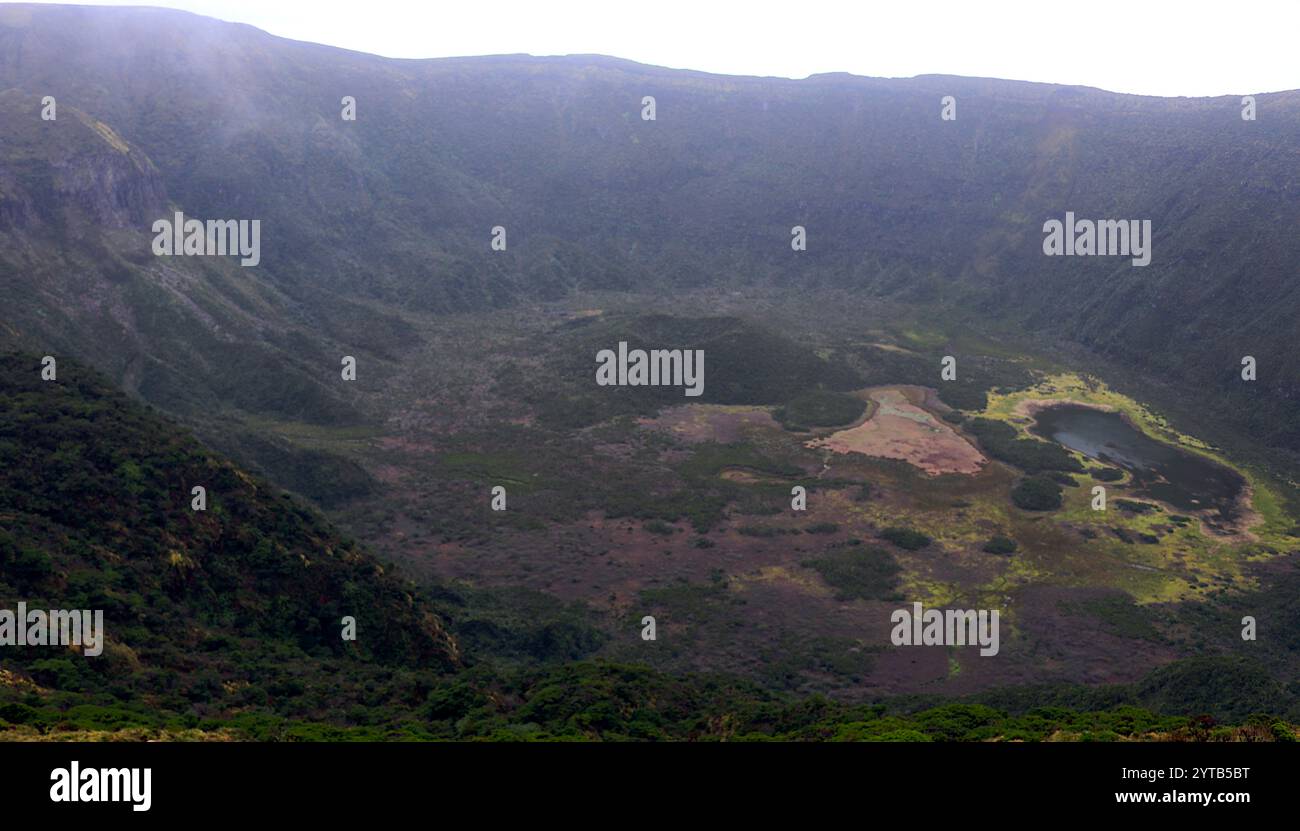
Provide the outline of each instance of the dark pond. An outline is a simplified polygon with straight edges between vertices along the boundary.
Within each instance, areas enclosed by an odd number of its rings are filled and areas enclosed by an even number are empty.
[[[1121,414],[1101,411],[1076,405],[1057,405],[1038,411],[1033,432],[1093,458],[1119,465],[1132,473],[1134,481],[1133,493],[1162,501],[1182,511],[1217,510],[1222,520],[1230,522],[1237,517],[1237,499],[1246,482],[1236,472],[1197,455],[1151,438],[1128,424]]]

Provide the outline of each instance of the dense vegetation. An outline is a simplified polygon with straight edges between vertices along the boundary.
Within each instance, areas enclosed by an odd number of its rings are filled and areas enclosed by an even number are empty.
[[[1296,477],[1300,460],[1294,235],[1257,233],[1258,216],[1294,228],[1300,212],[1290,155],[1300,111],[1296,93],[1261,96],[1269,118],[1245,128],[1222,101],[1161,101],[1044,85],[950,79],[723,79],[589,57],[392,61],[280,40],[253,30],[163,10],[7,9],[0,11],[0,293],[0,344],[36,351],[0,359],[0,601],[105,609],[110,646],[93,661],[54,647],[6,651],[0,674],[0,734],[143,729],[250,738],[922,739],[1289,739],[1300,716],[1300,574],[1274,543],[1243,549],[1241,581],[1215,584],[1179,551],[1179,569],[1204,602],[1137,604],[1126,593],[1068,602],[1065,611],[1121,643],[1241,657],[1176,660],[1133,685],[1002,689],[957,702],[915,696],[855,705],[807,694],[808,677],[862,688],[874,648],[844,635],[773,635],[744,658],[759,667],[750,677],[683,674],[674,663],[711,634],[739,635],[746,599],[720,568],[632,590],[687,630],[639,664],[625,659],[610,631],[634,631],[639,618],[534,590],[406,581],[296,497],[306,497],[357,528],[398,528],[426,552],[444,543],[470,559],[494,546],[569,546],[595,512],[664,563],[677,540],[737,563],[723,533],[758,548],[793,548],[790,570],[842,604],[897,601],[904,553],[837,537],[854,519],[787,522],[793,480],[816,492],[853,487],[854,510],[901,504],[918,516],[886,516],[883,539],[932,559],[946,583],[951,537],[920,521],[941,508],[990,515],[957,481],[921,484],[884,464],[859,479],[810,478],[797,450],[738,429],[733,438],[678,443],[636,421],[682,403],[766,405],[790,430],[851,422],[863,404],[844,392],[879,383],[931,386],[988,455],[1025,473],[1010,498],[1025,510],[1054,510],[1082,465],[1064,449],[979,416],[991,391],[1025,388],[1033,378],[1026,355],[1057,352],[1162,400],[1263,470]],[[1157,260],[1135,280],[1089,258],[1044,261],[1035,242],[1041,220],[1073,205],[1102,215],[1152,217],[1158,236]],[[221,258],[154,258],[147,228],[174,208],[200,218],[259,217],[265,225],[263,264],[244,270]],[[619,343],[706,351],[705,395],[693,400],[676,388],[594,388],[594,353]],[[1063,537],[1039,514],[982,545],[1034,570]],[[397,494],[354,457],[359,449],[421,460]],[[97,365],[119,387],[193,426],[205,444],[91,376],[69,356]],[[980,102],[952,129],[934,129],[939,94]],[[377,426],[421,423],[424,442],[385,444]],[[511,511],[488,515],[483,495],[496,484],[509,486]],[[363,118],[343,123],[335,106],[340,88],[358,96]],[[642,123],[635,114],[646,91],[659,95],[663,121]],[[1237,635],[1243,615],[1259,616],[1270,637],[1246,643]],[[47,89],[60,95],[56,125],[33,118]],[[1241,384],[1236,361],[1248,352],[1260,359],[1260,381]],[[796,221],[809,224],[810,250],[792,253],[787,232]],[[39,382],[37,355],[59,355],[60,381]],[[339,383],[340,356],[359,357],[358,380]],[[509,249],[491,251],[486,229],[507,225]],[[1162,538],[1115,527],[1113,545]],[[971,558],[996,526],[985,521],[965,549]],[[341,640],[342,616],[358,618],[358,641]],[[208,488],[207,511],[189,508],[195,484]],[[957,358],[956,380],[938,380],[946,356]],[[1117,500],[1126,521],[1151,509]],[[1000,347],[1003,336],[1032,344],[1024,353]],[[521,554],[512,580],[536,564]]]
[[[364,719],[329,722],[286,718],[272,714],[249,712],[221,719],[141,709],[112,703],[69,706],[70,696],[0,703],[0,737],[66,733],[115,734],[139,739],[161,736],[200,738],[207,732],[217,737],[269,741],[459,739],[522,741],[565,739],[617,741],[660,740],[729,741],[1046,741],[1050,740],[1297,741],[1297,720],[1276,715],[1277,700],[1262,702],[1259,688],[1240,691],[1225,700],[1237,710],[1264,703],[1264,709],[1223,718],[1177,705],[1161,716],[1147,704],[1179,690],[1165,679],[1124,687],[1035,689],[1041,703],[1026,705],[1021,695],[998,693],[942,704],[903,700],[850,706],[820,697],[792,700],[764,692],[744,682],[707,676],[674,677],[639,666],[598,662],[578,662],[541,672],[502,678],[475,669],[425,688],[410,676],[379,691]]]
[[[369,554],[331,528],[317,513],[202,448],[191,436],[104,386],[101,380],[70,360],[60,364],[58,381],[41,381],[39,362],[31,355],[0,355],[0,599],[8,609],[21,599],[32,608],[103,609],[108,643],[102,656],[87,660],[56,646],[6,651],[6,663],[44,685],[67,691],[102,691],[120,699],[175,708],[222,698],[256,705],[330,684],[321,673],[322,661],[357,670],[339,673],[340,703],[357,694],[371,666],[423,666],[442,673],[458,665],[457,646],[431,608],[416,601],[414,586],[387,573]],[[355,617],[359,635],[353,642],[341,638],[343,616]],[[192,487],[206,488],[206,511],[192,510]]]
[[[831,392],[861,387],[861,376],[841,360],[818,357],[811,349],[769,329],[739,318],[695,318],[658,315],[614,315],[583,319],[555,330],[545,345],[530,345],[544,355],[544,372],[526,371],[520,363],[509,363],[496,374],[495,383],[508,397],[518,397],[533,407],[544,426],[561,429],[588,426],[619,415],[651,413],[665,406],[687,403],[752,404],[785,404],[787,409],[820,421],[843,416],[856,405],[857,411],[845,420],[852,420],[865,405],[859,400]],[[597,351],[616,348],[623,341],[629,349],[701,349],[705,354],[703,395],[687,399],[681,386],[636,386],[600,387],[594,383]]]
[[[1259,216],[1289,228],[1300,218],[1289,154],[1300,119],[1300,95],[1287,91],[1258,98],[1267,119],[1245,123],[1227,99],[1158,99],[1052,85],[936,76],[885,80],[828,75],[799,80],[718,77],[591,56],[394,61],[276,38],[256,30],[173,11],[36,6],[0,18],[0,80],[4,162],[0,288],[31,303],[9,305],[0,338],[29,348],[54,344],[92,361],[160,406],[190,414],[229,408],[321,423],[344,423],[363,415],[366,405],[324,383],[342,354],[361,354],[364,388],[401,374],[431,315],[557,300],[585,291],[637,292],[654,302],[696,289],[715,299],[775,290],[781,296],[896,303],[1086,349],[1180,395],[1196,389],[1198,410],[1277,452],[1266,462],[1300,468],[1300,418],[1296,418],[1298,288],[1289,266],[1300,258],[1296,236],[1255,232]],[[145,229],[172,204],[194,217],[259,217],[268,231],[262,264],[249,270],[202,258],[175,258],[163,293]],[[1069,208],[1088,216],[1151,218],[1161,245],[1146,269],[1088,257],[1043,258],[1040,225]],[[973,412],[989,387],[966,352],[955,350],[959,370],[944,399]],[[59,90],[59,135],[29,116],[46,90]],[[934,102],[946,94],[978,103],[953,124],[940,124]],[[365,103],[355,123],[339,118],[340,88]],[[1241,383],[1239,360],[1248,353],[1260,363],[1259,381]],[[645,94],[659,95],[660,120],[638,118]],[[790,251],[790,227],[808,226],[808,251]],[[491,251],[488,230],[507,226],[508,249]],[[154,71],[180,62],[185,74]]]
[[[1031,474],[1050,471],[1083,472],[1084,466],[1062,445],[1031,438],[1019,437],[1014,427],[1006,422],[983,418],[973,418],[964,423],[964,427],[979,440],[981,446],[993,457],[1022,469]]]
[[[1003,535],[996,535],[983,545],[982,549],[984,552],[996,554],[1012,554],[1018,549],[1018,544],[1015,540]]]
[[[790,430],[805,430],[810,427],[823,427],[847,424],[861,416],[866,407],[865,402],[858,398],[825,390],[812,390],[795,397],[782,407],[776,409],[772,416]]]
[[[667,673],[642,666],[589,659],[606,639],[589,609],[534,592],[443,586],[426,591],[398,581],[309,509],[201,448],[185,432],[123,397],[76,363],[61,363],[59,381],[43,382],[33,355],[7,355],[0,359],[0,516],[0,602],[105,609],[108,648],[93,660],[53,647],[6,651],[0,674],[0,738],[40,735],[274,739],[487,738],[881,740],[1081,739],[1290,740],[1300,711],[1300,687],[1283,687],[1253,661],[1205,659],[1177,663],[1129,687],[1008,688],[954,703],[906,697],[861,706],[776,692],[788,667],[771,655],[772,689],[731,677]],[[887,551],[852,540],[832,543],[808,562],[842,597],[894,600],[899,568]],[[701,614],[728,594],[718,583],[648,591],[646,600]],[[1080,613],[1107,615],[1142,635],[1150,627],[1128,607],[1104,605]],[[1252,604],[1285,616],[1291,586],[1284,582]],[[189,487],[201,481],[208,487],[208,511],[191,511]],[[358,618],[358,641],[341,641],[337,620],[346,613]],[[809,660],[844,662],[812,643]],[[728,459],[722,446],[715,462],[697,461],[707,471]]]
[[[1060,485],[1052,479],[1044,476],[1023,478],[1011,491],[1011,498],[1018,507],[1028,510],[1041,511],[1055,510],[1062,505],[1062,493]]]
[[[816,570],[830,586],[834,588],[842,599],[866,598],[894,600],[899,598],[896,589],[900,568],[890,553],[885,549],[873,546],[847,545],[827,549],[820,557],[805,561],[804,565]]]
[[[930,537],[914,529],[902,527],[887,527],[880,532],[882,537],[895,545],[906,550],[918,550],[928,545],[932,542]]]

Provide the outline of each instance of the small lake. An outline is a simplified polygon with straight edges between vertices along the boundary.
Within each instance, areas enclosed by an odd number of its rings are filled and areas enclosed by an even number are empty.
[[[1186,512],[1216,510],[1223,521],[1230,522],[1237,520],[1237,500],[1246,482],[1236,472],[1205,458],[1151,438],[1128,424],[1121,414],[1068,404],[1049,407],[1039,411],[1032,432],[1096,459],[1110,462],[1126,469],[1133,475],[1134,485],[1132,493],[1158,500]]]

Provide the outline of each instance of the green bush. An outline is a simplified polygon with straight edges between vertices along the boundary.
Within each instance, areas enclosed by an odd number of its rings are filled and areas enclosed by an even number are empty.
[[[748,525],[740,526],[737,530],[741,535],[763,538],[772,538],[783,535],[796,535],[801,532],[797,529],[791,529],[769,526],[753,526]]]
[[[833,549],[826,552],[820,558],[803,561],[802,566],[816,570],[827,584],[836,589],[840,599],[892,599],[901,569],[890,553],[881,547],[855,548],[849,549]]]
[[[1118,468],[1108,467],[1093,467],[1086,471],[1096,480],[1109,482],[1121,480],[1124,476],[1124,472]]]
[[[806,427],[821,427],[848,424],[861,416],[866,406],[865,402],[855,396],[818,389],[801,394],[773,412],[773,417],[787,429],[798,429]]]
[[[1011,495],[1013,502],[1022,509],[1039,511],[1054,510],[1062,506],[1062,492],[1060,487],[1057,483],[1046,477],[1031,477],[1021,481],[1012,491]]]
[[[803,529],[805,533],[812,534],[831,534],[835,533],[840,529],[837,524],[830,522],[822,522],[807,526]]]
[[[906,550],[918,550],[928,545],[932,542],[931,538],[924,534],[913,529],[900,527],[889,527],[880,532],[883,538],[897,546]]]
[[[1062,446],[1053,442],[1018,437],[1016,429],[1011,425],[1001,421],[983,418],[972,418],[966,424],[966,429],[976,436],[983,448],[993,457],[1022,469],[1031,475],[1047,471],[1084,472],[1084,466]]]
[[[1015,540],[1003,535],[994,535],[981,549],[985,552],[995,554],[1012,554],[1017,550],[1018,546]]]

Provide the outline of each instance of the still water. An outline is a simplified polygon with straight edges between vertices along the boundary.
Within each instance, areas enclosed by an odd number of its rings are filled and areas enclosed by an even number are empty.
[[[1216,510],[1223,521],[1234,521],[1237,515],[1237,499],[1246,482],[1236,472],[1197,455],[1151,438],[1129,425],[1120,414],[1074,405],[1057,405],[1038,411],[1033,432],[1093,458],[1119,465],[1132,473],[1134,481],[1133,493],[1162,501],[1182,511]]]

